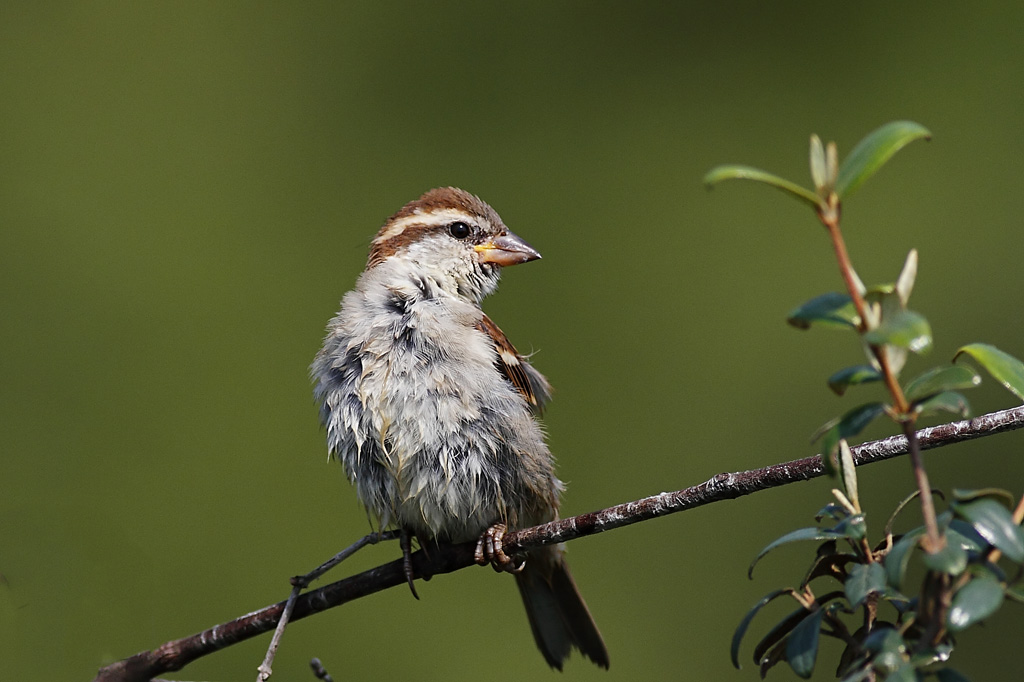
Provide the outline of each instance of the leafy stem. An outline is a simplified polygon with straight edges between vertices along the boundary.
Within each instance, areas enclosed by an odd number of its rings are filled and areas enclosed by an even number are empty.
[[[920,494],[922,513],[926,530],[925,550],[930,553],[938,552],[944,545],[944,540],[938,529],[934,505],[930,492],[931,488],[922,460],[914,429],[915,417],[888,359],[888,355],[881,346],[871,344],[870,349],[879,366],[883,380],[891,396],[896,414],[905,416],[900,420],[908,442],[908,447],[913,471]],[[834,248],[840,272],[859,318],[858,331],[862,334],[868,331],[869,314],[859,278],[854,269],[840,229],[840,200],[833,191],[819,207],[816,214],[827,229]]]
[[[761,608],[778,597],[788,595],[801,606],[774,626],[753,650],[762,674],[782,660],[800,677],[809,679],[814,669],[820,635],[835,637],[847,643],[837,673],[846,682],[881,679],[916,680],[935,673],[942,682],[965,679],[945,663],[955,644],[954,634],[991,616],[1006,600],[1024,601],[1024,499],[1010,512],[1003,502],[1015,496],[999,489],[956,490],[947,510],[939,517],[922,457],[929,438],[914,431],[917,419],[946,411],[966,416],[970,407],[960,391],[979,385],[981,377],[972,367],[954,364],[961,357],[975,361],[1018,398],[1024,401],[1024,363],[990,344],[973,343],[960,347],[949,366],[934,367],[901,384],[900,377],[909,353],[926,354],[933,342],[928,319],[906,307],[917,275],[918,251],[911,249],[895,282],[866,288],[854,268],[840,226],[841,204],[905,144],[930,135],[920,124],[897,120],[880,127],[863,139],[840,165],[835,143],[823,144],[816,134],[810,139],[811,190],[767,172],[746,166],[718,166],[704,177],[709,186],[726,179],[747,179],[772,186],[811,206],[828,233],[846,292],[826,292],[790,311],[786,322],[801,330],[813,326],[857,332],[870,362],[842,368],[828,378],[828,387],[839,396],[858,384],[884,382],[889,399],[863,403],[826,422],[811,439],[822,442],[822,470],[839,480],[831,501],[815,515],[817,525],[788,532],[762,549],[749,569],[777,545],[810,540],[820,542],[800,588],[780,588],[762,598],[737,626],[731,649],[733,664],[738,666],[739,645],[751,621]],[[875,546],[868,540],[866,515],[860,503],[857,463],[848,441],[883,414],[900,425],[917,489],[902,501],[885,526],[883,542]],[[917,497],[925,524],[898,536],[893,535],[894,518]],[[841,581],[844,590],[815,598],[808,583],[821,577]],[[917,588],[906,578],[911,556],[923,549],[924,578]],[[863,611],[860,627],[852,634],[840,616]],[[886,604],[897,612],[895,620],[879,619],[879,606]],[[1018,568],[1013,578],[997,564],[1003,558]],[[854,551],[841,550],[841,539]]]

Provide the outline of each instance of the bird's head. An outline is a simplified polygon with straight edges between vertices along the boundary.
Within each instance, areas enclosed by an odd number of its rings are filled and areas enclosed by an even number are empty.
[[[390,217],[372,241],[367,270],[376,267],[394,258],[415,266],[442,286],[477,302],[496,288],[501,267],[527,262],[541,257],[537,251],[507,228],[496,211],[478,197],[458,188],[446,187],[431,190]]]

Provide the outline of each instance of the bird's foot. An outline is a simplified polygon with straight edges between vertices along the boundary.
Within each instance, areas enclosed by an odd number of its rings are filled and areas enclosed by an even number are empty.
[[[503,550],[503,538],[507,530],[506,524],[496,523],[486,529],[480,536],[474,553],[474,557],[477,564],[482,565],[491,564],[495,571],[500,572],[519,573],[524,569],[526,562],[524,557],[509,557]]]
[[[414,572],[411,557],[411,535],[407,530],[402,530],[399,537],[403,558],[403,570],[409,587],[414,597],[418,600],[419,598],[414,585]]]

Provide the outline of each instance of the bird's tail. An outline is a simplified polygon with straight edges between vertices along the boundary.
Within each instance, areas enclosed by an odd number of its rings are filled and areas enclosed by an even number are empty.
[[[607,669],[609,665],[608,653],[600,633],[574,581],[560,548],[552,547],[530,552],[524,570],[516,576],[517,582],[536,643],[549,665],[560,670],[571,649],[575,648],[599,666]]]

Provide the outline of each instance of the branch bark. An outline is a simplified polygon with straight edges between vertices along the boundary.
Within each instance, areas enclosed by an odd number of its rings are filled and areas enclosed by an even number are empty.
[[[742,472],[719,474],[701,484],[673,492],[668,492],[550,523],[509,533],[503,540],[506,553],[563,542],[723,500],[737,498],[759,491],[821,476],[824,470],[819,455]],[[145,682],[160,674],[179,670],[193,660],[274,629],[287,603],[283,601],[185,638],[168,642],[154,650],[142,652],[101,669],[93,682]],[[304,594],[296,600],[291,620],[297,620],[406,582],[401,558]],[[920,448],[926,450],[1024,427],[1024,405],[962,421],[949,423],[917,431]],[[418,551],[412,557],[415,575],[423,579],[473,566],[475,542],[457,545],[441,545]],[[907,439],[903,436],[895,436],[853,447],[856,465],[868,464],[907,454]]]

